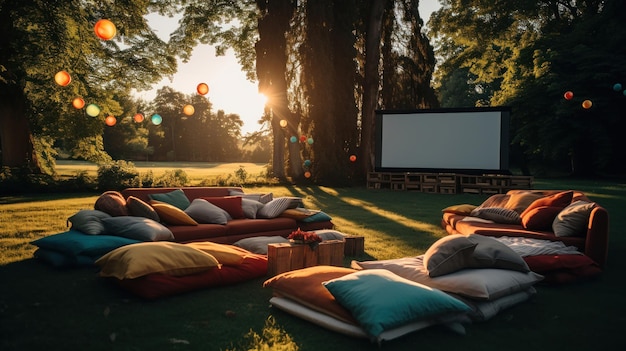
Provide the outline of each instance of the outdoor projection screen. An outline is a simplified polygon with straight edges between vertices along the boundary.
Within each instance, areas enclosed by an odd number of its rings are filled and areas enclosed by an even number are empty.
[[[376,157],[375,164],[377,172],[433,172],[478,173],[509,173],[508,166],[509,130],[510,108],[441,109],[404,111],[376,111]]]

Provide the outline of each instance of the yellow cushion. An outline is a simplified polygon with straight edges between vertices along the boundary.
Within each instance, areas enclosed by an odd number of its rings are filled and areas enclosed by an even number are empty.
[[[218,260],[212,255],[183,244],[168,242],[145,242],[123,246],[108,253],[95,262],[101,269],[100,276],[107,277],[114,277],[118,279],[132,279],[154,273],[159,273],[177,276],[187,275],[201,272],[219,266]]]
[[[154,200],[150,200],[150,205],[154,208],[158,215],[161,220],[166,223],[172,225],[198,225],[198,223],[186,213],[182,210],[172,205]]]
[[[220,264],[229,265],[237,265],[242,263],[245,257],[250,254],[250,252],[235,246],[215,243],[211,242],[194,242],[186,244],[186,245],[209,254],[210,254],[216,258]]]
[[[476,205],[466,204],[458,204],[460,205],[455,205],[447,207],[442,210],[442,212],[447,213],[452,213],[460,215],[468,215],[472,212],[471,211],[478,207]]]

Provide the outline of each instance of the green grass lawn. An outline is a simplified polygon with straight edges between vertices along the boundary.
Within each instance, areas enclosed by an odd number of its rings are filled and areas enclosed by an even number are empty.
[[[626,241],[620,230],[625,227],[626,189],[625,182],[553,180],[538,179],[533,186],[539,189],[580,189],[606,208],[610,215],[610,251],[606,270],[598,280],[561,286],[539,286],[537,295],[532,300],[505,311],[486,322],[468,325],[465,337],[438,327],[429,328],[380,345],[332,332],[270,307],[271,290],[261,288],[265,277],[232,286],[207,289],[153,301],[145,301],[130,294],[98,276],[96,269],[57,270],[32,259],[34,247],[28,243],[37,238],[66,230],[66,219],[78,210],[93,207],[97,194],[61,194],[0,199],[0,350],[11,350],[363,350],[622,350],[626,343],[622,334],[626,321],[626,304],[621,302],[626,251]],[[468,194],[453,195],[366,189],[360,187],[344,188],[279,186],[245,189],[250,192],[271,191],[278,196],[302,196],[308,208],[322,209],[332,216],[338,231],[365,236],[365,256],[346,258],[345,265],[351,260],[388,259],[420,254],[446,232],[439,226],[442,208],[455,204],[466,203],[480,204],[487,196]]]

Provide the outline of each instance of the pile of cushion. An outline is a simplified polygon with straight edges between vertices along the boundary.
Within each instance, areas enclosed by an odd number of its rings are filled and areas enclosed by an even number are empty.
[[[322,266],[312,267],[280,274],[267,280],[263,286],[273,288],[272,305],[297,316],[333,330],[353,336],[369,338],[377,342],[392,339],[413,331],[439,324],[449,326],[453,331],[464,332],[463,323],[488,320],[503,310],[527,300],[536,293],[534,285],[542,280],[542,276],[531,271],[525,261],[514,251],[504,244],[493,238],[476,235],[451,235],[435,242],[424,255],[395,259],[376,261],[352,262],[352,268]]]

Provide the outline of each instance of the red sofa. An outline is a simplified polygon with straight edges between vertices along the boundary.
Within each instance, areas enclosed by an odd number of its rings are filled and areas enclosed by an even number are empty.
[[[331,221],[303,222],[291,218],[278,217],[269,219],[232,219],[226,225],[216,224],[200,224],[196,226],[178,225],[166,225],[172,232],[176,242],[208,241],[226,244],[232,244],[241,239],[262,236],[281,236],[286,237],[293,231],[299,228],[306,231],[325,229],[331,229],[335,226]],[[150,201],[149,194],[166,193],[181,188],[191,202],[196,198],[209,197],[219,197],[230,196],[230,191],[245,192],[241,187],[171,187],[169,188],[127,188],[120,192],[126,198],[133,196],[146,202]]]
[[[609,217],[605,208],[598,205],[590,212],[586,234],[582,236],[556,236],[552,230],[529,230],[521,224],[489,223],[478,221],[463,221],[468,215],[444,211],[441,225],[450,234],[476,234],[499,237],[501,236],[524,237],[554,241],[560,241],[569,246],[575,246],[582,252],[602,267],[606,264],[608,247]],[[482,204],[492,201],[498,196],[500,204],[507,196],[511,197],[524,191],[545,196],[553,195],[563,190],[512,190],[504,194],[495,194]],[[578,200],[591,202],[586,195],[579,191],[573,191],[572,203]]]

